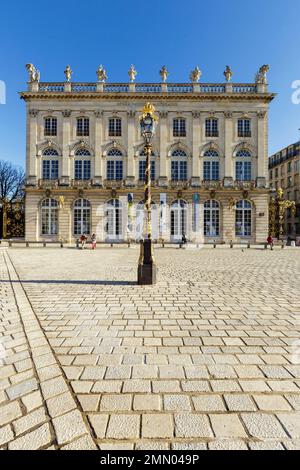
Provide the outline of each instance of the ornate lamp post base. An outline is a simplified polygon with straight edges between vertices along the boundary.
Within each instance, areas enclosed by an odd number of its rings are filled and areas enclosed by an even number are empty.
[[[156,274],[157,270],[155,262],[153,258],[153,248],[151,239],[145,239],[140,242],[140,255],[138,267],[138,285],[152,285],[156,283]]]

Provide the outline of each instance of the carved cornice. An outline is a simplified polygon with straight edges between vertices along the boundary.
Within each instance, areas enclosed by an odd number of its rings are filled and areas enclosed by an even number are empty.
[[[96,118],[101,118],[103,115],[103,111],[95,111],[94,114]]]
[[[228,111],[224,112],[224,115],[226,119],[231,119],[233,117],[233,113],[231,111]]]
[[[67,117],[66,118],[71,116],[71,110],[66,110],[68,109],[62,111],[62,113],[63,117]]]
[[[34,109],[30,109],[28,112],[29,116],[33,117],[37,117],[37,116],[39,112],[38,110]]]
[[[195,119],[199,119],[201,115],[202,114],[198,111],[193,111],[192,113],[192,117]]]

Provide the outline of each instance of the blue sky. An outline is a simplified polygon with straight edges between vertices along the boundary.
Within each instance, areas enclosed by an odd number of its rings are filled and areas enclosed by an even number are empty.
[[[32,61],[41,72],[41,81],[63,81],[65,65],[71,63],[74,81],[96,81],[95,70],[99,64],[104,64],[110,81],[128,81],[127,71],[131,63],[135,64],[138,73],[137,81],[159,81],[158,69],[165,63],[170,72],[169,82],[187,81],[190,70],[198,64],[203,73],[201,82],[222,82],[224,66],[230,64],[234,73],[233,82],[251,82],[260,65],[269,63],[271,67],[269,74],[270,90],[279,94],[271,105],[269,124],[269,154],[299,139],[300,115],[300,106],[292,103],[292,82],[300,79],[300,55],[299,0],[252,0],[248,2],[237,0],[216,0],[212,1],[194,0],[153,0],[149,3],[138,0],[121,1],[93,0],[64,2],[58,1],[45,2],[33,0],[24,2],[15,0],[1,4],[0,52],[1,50],[0,79],[6,83],[6,105],[0,105],[0,129],[1,149],[0,158],[24,165],[25,153],[25,106],[16,93],[25,89],[27,77],[25,64]]]

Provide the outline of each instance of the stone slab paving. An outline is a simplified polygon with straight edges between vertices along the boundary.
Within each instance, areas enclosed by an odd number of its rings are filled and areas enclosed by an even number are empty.
[[[159,269],[157,286],[142,287],[135,285],[138,254],[137,248],[119,248],[109,249],[100,247],[97,251],[53,248],[11,249],[0,251],[1,322],[0,327],[2,354],[0,405],[0,444],[3,448],[124,449],[300,449],[300,249],[290,249],[269,251],[257,249],[157,249],[155,253]]]

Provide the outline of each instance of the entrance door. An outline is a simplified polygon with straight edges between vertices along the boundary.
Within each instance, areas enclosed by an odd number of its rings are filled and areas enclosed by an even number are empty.
[[[177,200],[172,203],[171,208],[171,241],[181,241],[183,234],[187,235],[187,203],[183,200]]]
[[[117,241],[123,239],[122,224],[122,207],[121,202],[117,199],[112,199],[106,203],[106,208],[105,212],[106,216],[105,226],[106,230],[106,241]]]

